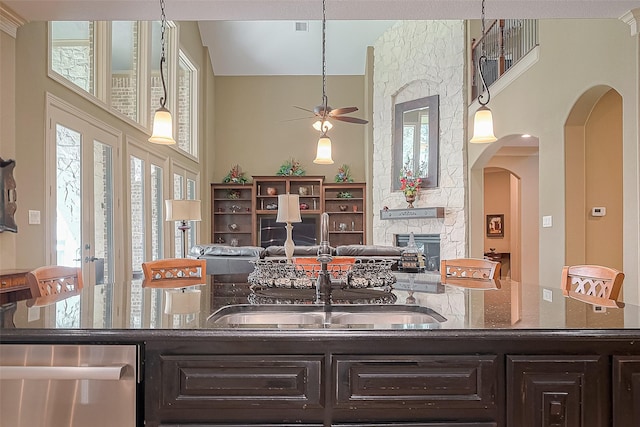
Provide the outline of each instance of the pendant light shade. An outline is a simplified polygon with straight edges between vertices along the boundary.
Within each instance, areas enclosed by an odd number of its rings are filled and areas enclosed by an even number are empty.
[[[329,131],[333,127],[332,123],[327,120],[318,120],[313,124],[313,128],[318,131],[325,132]]]
[[[472,143],[488,143],[496,141],[497,139],[494,134],[493,125],[493,120],[491,110],[485,106],[481,106],[476,112],[474,118],[474,131],[473,136],[470,141]]]
[[[165,4],[164,0],[160,0],[161,14],[161,46],[160,73],[163,90],[163,95],[160,99],[160,106],[156,111],[154,116],[152,136],[148,140],[148,142],[165,145],[177,144],[173,137],[173,127],[171,114],[166,107],[167,91],[164,73],[164,66],[166,61],[165,52],[165,37],[166,25]]]
[[[152,135],[148,140],[153,143],[165,145],[171,145],[176,143],[172,135],[173,131],[172,118],[171,114],[165,107],[161,107],[156,110],[153,121],[153,131]]]
[[[317,153],[316,157],[313,162],[317,164],[333,164],[331,149],[331,141],[329,137],[324,132],[318,141],[317,148]]]

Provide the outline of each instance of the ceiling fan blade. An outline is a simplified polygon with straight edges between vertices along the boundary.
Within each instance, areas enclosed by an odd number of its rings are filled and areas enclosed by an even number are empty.
[[[329,112],[329,116],[333,116],[347,114],[353,112],[358,111],[358,107],[342,107],[344,108],[340,108],[334,109]]]
[[[351,123],[360,124],[366,124],[369,122],[366,120],[362,119],[353,117],[345,116],[334,116],[330,118],[337,120]]]
[[[311,119],[316,117],[314,116],[308,116],[310,117],[305,117],[295,118],[291,119],[281,120],[281,122],[286,122],[302,120],[306,120]]]
[[[311,113],[315,114],[314,111],[309,109],[298,106],[292,106],[295,108]]]

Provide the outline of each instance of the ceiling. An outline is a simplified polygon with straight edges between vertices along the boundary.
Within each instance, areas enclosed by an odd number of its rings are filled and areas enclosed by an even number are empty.
[[[165,0],[167,19],[198,21],[203,43],[210,51],[214,72],[217,76],[236,75],[321,75],[321,24],[322,4],[320,0]],[[327,74],[363,75],[365,63],[365,48],[373,43],[395,20],[420,19],[480,19],[481,0],[327,0]],[[159,0],[0,0],[27,21],[74,20],[158,20],[160,16]],[[486,0],[486,18],[618,18],[634,8],[640,8],[640,0],[629,1],[607,0]],[[297,22],[308,25],[307,31],[295,31]]]

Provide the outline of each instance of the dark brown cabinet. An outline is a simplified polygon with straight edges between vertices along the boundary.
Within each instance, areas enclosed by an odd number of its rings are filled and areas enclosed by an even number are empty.
[[[324,207],[330,218],[329,230],[330,236],[330,242],[332,246],[355,244],[366,244],[366,184],[362,183],[338,183],[336,184],[324,184],[323,189]]]
[[[249,246],[255,244],[255,227],[253,219],[254,213],[254,187],[250,184],[211,184],[211,213],[212,217],[211,232],[211,242],[235,246]]]
[[[606,374],[608,363],[607,358],[602,356],[573,356],[507,356],[507,425],[523,427],[599,427],[609,425],[609,413],[608,378]]]
[[[613,419],[615,427],[636,427],[640,425],[640,356],[614,356],[612,362],[613,373],[612,378],[613,402]]]

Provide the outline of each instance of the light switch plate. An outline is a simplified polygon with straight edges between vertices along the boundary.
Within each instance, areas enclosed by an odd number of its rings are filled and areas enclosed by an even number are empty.
[[[551,290],[549,289],[543,289],[543,300],[545,301],[552,302],[553,298],[553,294]]]
[[[28,221],[30,225],[36,225],[41,223],[41,212],[37,210],[29,210],[28,213]]]
[[[542,219],[542,226],[546,228],[551,227],[552,227],[552,216],[548,215],[549,216],[543,216]]]

